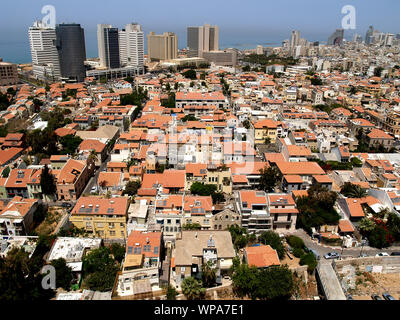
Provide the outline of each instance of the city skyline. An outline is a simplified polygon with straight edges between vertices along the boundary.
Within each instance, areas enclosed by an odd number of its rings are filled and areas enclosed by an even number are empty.
[[[240,49],[247,48],[255,48],[257,44],[280,46],[282,41],[290,38],[291,31],[299,30],[304,38],[310,41],[326,42],[330,34],[340,26],[342,17],[341,8],[350,1],[338,1],[334,3],[327,3],[313,0],[298,2],[288,0],[277,3],[264,3],[257,1],[252,1],[259,9],[244,11],[235,9],[241,3],[235,0],[230,2],[230,6],[225,6],[221,3],[216,5],[207,0],[202,7],[195,10],[186,10],[181,1],[174,1],[167,4],[158,0],[157,5],[124,1],[119,1],[117,6],[105,3],[100,6],[93,6],[93,1],[86,1],[84,5],[76,0],[69,1],[67,5],[57,0],[51,3],[56,9],[56,15],[57,23],[80,23],[85,30],[87,53],[87,57],[97,57],[97,25],[102,23],[111,24],[115,27],[122,28],[127,23],[136,22],[143,26],[143,30],[146,35],[152,31],[156,33],[173,32],[178,36],[178,45],[180,49],[186,47],[186,28],[191,25],[216,24],[220,27],[220,48],[235,47]],[[26,6],[26,10],[18,10],[16,4],[8,3],[3,4],[4,11],[10,12],[8,18],[0,20],[0,26],[3,31],[0,37],[0,55],[6,60],[19,63],[30,62],[29,41],[26,35],[26,31],[33,22],[42,18],[41,8],[48,3],[41,1],[30,2],[22,0]],[[357,19],[356,30],[345,30],[345,36],[349,41],[354,33],[364,35],[370,25],[383,32],[399,33],[395,26],[389,21],[395,21],[396,8],[400,8],[400,3],[389,0],[384,2],[390,4],[393,10],[387,10],[387,6],[367,0],[367,1],[351,1],[351,5],[355,5]],[[165,15],[167,5],[169,9],[175,6],[175,10],[168,10],[168,15]],[[134,14],[130,13],[130,8],[134,9]],[[270,14],[275,11],[282,14]],[[296,15],[301,11],[303,15]]]

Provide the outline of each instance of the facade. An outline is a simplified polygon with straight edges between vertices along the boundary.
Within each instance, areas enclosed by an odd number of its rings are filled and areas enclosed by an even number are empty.
[[[86,59],[86,52],[84,31],[79,24],[60,24],[56,26],[57,44],[57,48],[60,61],[61,77],[70,81],[83,82],[86,76],[86,72],[84,62]]]
[[[101,67],[112,69],[120,68],[120,63],[119,40],[119,33],[118,28],[114,28],[110,25],[103,24],[99,24],[97,32],[98,42],[98,49]]]
[[[32,57],[33,71],[34,78],[43,79],[49,78],[55,81],[59,80],[61,76],[60,64],[56,41],[57,38],[55,29],[44,26],[42,22],[35,22],[29,29],[28,33],[29,35],[30,48]]]
[[[328,38],[328,45],[341,45],[343,41],[344,37],[344,29],[336,29],[334,33]]]
[[[0,86],[5,86],[14,85],[18,83],[18,74],[17,65],[15,64],[4,62],[0,58]]]
[[[219,51],[219,30],[218,26],[212,26],[205,24],[204,26],[196,27],[187,27],[187,39],[188,53],[188,57],[203,57],[203,52],[214,51]]]
[[[126,25],[125,29],[119,31],[120,58],[121,66],[132,66],[142,68],[144,67],[144,34],[140,25],[135,23]]]
[[[147,44],[148,56],[151,61],[157,61],[177,59],[178,55],[178,40],[176,34],[170,32],[166,32],[161,35],[157,35],[152,31],[147,37]]]
[[[237,62],[237,53],[235,50],[231,49],[226,49],[228,50],[218,51],[204,51],[202,57],[208,61],[208,62],[213,63],[218,66],[236,66]]]
[[[129,199],[125,197],[117,197],[109,199],[100,198],[92,196],[94,197],[80,197],[75,206],[71,212],[70,221],[75,227],[85,229],[85,231],[103,239],[126,239],[127,236],[126,231],[129,203]]]

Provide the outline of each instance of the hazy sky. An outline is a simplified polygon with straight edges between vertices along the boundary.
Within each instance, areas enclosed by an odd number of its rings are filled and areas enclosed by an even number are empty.
[[[152,0],[148,1],[128,0],[16,0],[12,1],[1,1],[0,38],[0,56],[7,60],[21,60],[30,55],[29,50],[27,31],[33,21],[42,19],[41,8],[49,4],[55,6],[57,23],[68,22],[80,23],[85,29],[87,52],[88,57],[97,56],[96,24],[101,23],[108,23],[120,28],[133,21],[141,24],[146,34],[151,31],[158,33],[168,31],[177,33],[180,48],[186,47],[186,27],[190,25],[217,24],[220,29],[220,47],[240,46],[270,43],[278,43],[289,38],[291,30],[298,29],[303,37],[310,41],[325,41],[335,28],[340,28],[342,17],[341,10],[344,5],[353,5],[356,9],[356,32],[364,36],[368,26],[372,24],[377,29],[384,32],[400,33],[399,15],[400,11],[400,0],[246,0],[167,0]]]

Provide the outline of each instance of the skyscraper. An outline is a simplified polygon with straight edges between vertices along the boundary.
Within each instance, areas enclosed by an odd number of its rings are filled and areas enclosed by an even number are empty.
[[[57,46],[60,61],[61,73],[62,78],[68,79],[73,81],[82,82],[86,76],[86,72],[84,62],[86,59],[86,54],[84,32],[83,28],[81,28],[80,24],[60,24],[56,26]]]
[[[161,35],[157,35],[152,31],[147,37],[147,47],[149,59],[153,61],[167,60],[176,59],[178,55],[178,41],[177,36],[173,33],[169,32],[165,32],[165,33]]]
[[[291,54],[293,55],[296,47],[297,46],[299,45],[300,37],[300,32],[297,30],[293,30],[295,31],[292,31],[289,45],[289,49]]]
[[[100,65],[107,68],[111,69],[120,68],[119,40],[118,28],[114,28],[110,25],[103,24],[99,24],[97,33],[98,41],[98,49],[100,61]]]
[[[119,31],[120,60],[122,66],[133,66],[143,68],[144,66],[144,34],[140,25],[136,23],[132,23],[126,25],[125,29]]]
[[[365,42],[368,45],[372,43],[373,38],[374,30],[373,26],[369,26],[369,28],[366,33]]]
[[[344,29],[336,29],[334,33],[328,38],[328,45],[341,45],[343,41],[344,37]]]
[[[38,79],[44,79],[49,78],[56,81],[60,79],[61,75],[59,59],[56,43],[56,29],[44,26],[40,20],[39,22],[34,23],[29,29],[28,33],[32,58],[33,70],[34,76]]]
[[[212,26],[205,24],[204,26],[196,27],[187,27],[187,46],[189,50],[188,53],[188,57],[202,57],[202,52],[215,51],[219,51],[219,30],[218,26]]]

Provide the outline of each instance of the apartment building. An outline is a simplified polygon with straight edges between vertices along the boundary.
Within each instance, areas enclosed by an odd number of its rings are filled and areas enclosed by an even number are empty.
[[[12,63],[4,62],[0,57],[0,86],[9,86],[18,84],[19,80],[18,78],[18,74],[17,65]]]
[[[151,33],[147,35],[147,40],[148,56],[151,61],[159,61],[177,59],[178,55],[178,40],[176,34],[169,32],[165,32],[161,35],[157,35],[153,32],[149,32]]]
[[[70,221],[75,227],[85,229],[85,231],[103,239],[126,239],[127,235],[126,231],[129,203],[129,199],[125,197],[116,197],[108,199],[92,196],[88,197],[80,197],[75,206],[71,212]]]
[[[215,91],[217,92],[209,92],[205,93],[199,92],[176,92],[176,108],[183,108],[188,105],[209,106],[217,106],[218,108],[225,109],[229,108],[229,103],[228,99],[224,96],[222,92]]]
[[[93,161],[89,157],[87,161],[70,159],[68,161],[63,167],[60,171],[57,177],[57,195],[59,200],[75,201],[79,198],[91,176],[92,176],[95,168]]]

